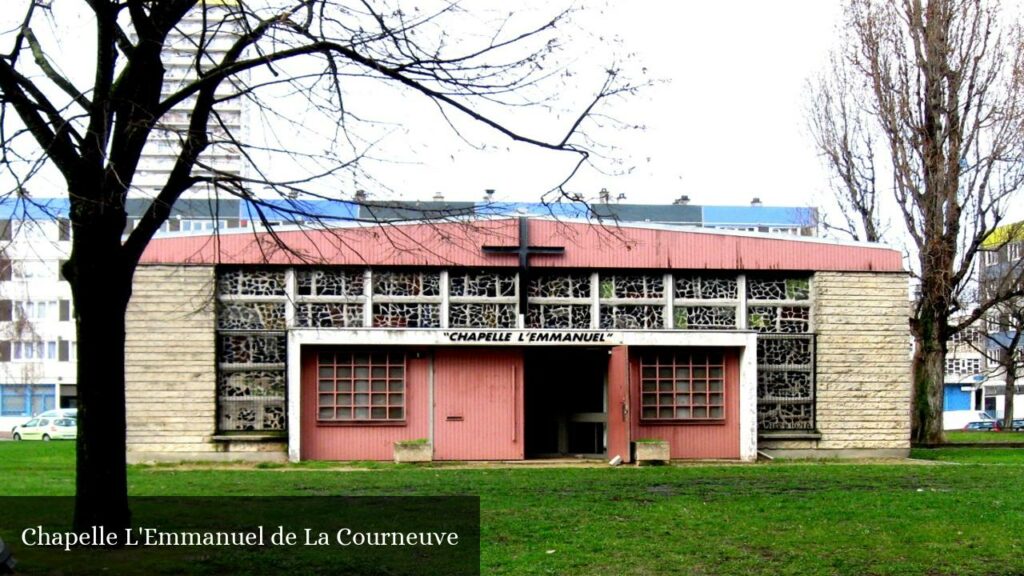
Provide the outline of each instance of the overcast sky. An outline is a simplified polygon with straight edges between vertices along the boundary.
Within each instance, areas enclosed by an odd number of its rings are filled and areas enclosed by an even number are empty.
[[[644,129],[610,134],[624,162],[618,175],[606,175],[588,169],[574,179],[570,188],[593,197],[604,186],[615,196],[624,192],[629,202],[664,203],[685,194],[698,204],[743,204],[756,195],[769,205],[815,205],[824,187],[824,174],[806,131],[803,113],[805,80],[820,69],[833,42],[834,27],[840,14],[839,3],[819,0],[788,0],[784,1],[736,0],[729,2],[678,2],[654,6],[647,2],[612,2],[604,9],[588,8],[576,21],[598,38],[619,39],[619,52],[636,52],[628,66],[646,68],[647,78],[665,80],[626,102],[615,103],[611,110],[615,118]],[[485,188],[497,188],[499,197],[529,201],[559,179],[568,159],[512,146],[512,153],[505,150],[508,143],[499,137],[490,142],[499,145],[481,155],[455,143],[445,148],[434,143],[411,146],[418,164],[404,166],[405,178],[385,177],[398,188],[423,199],[440,190],[453,199],[478,199]],[[590,54],[579,66],[603,66],[602,55]]]
[[[569,61],[579,82],[565,86],[565,93],[583,105],[600,81],[600,71],[616,57],[635,78],[660,81],[633,98],[600,110],[639,130],[605,130],[597,132],[603,142],[614,145],[617,163],[608,174],[585,168],[568,187],[593,200],[603,186],[615,197],[624,193],[627,202],[667,203],[684,194],[695,204],[747,204],[756,195],[767,205],[826,206],[831,202],[825,173],[808,134],[804,113],[806,81],[824,67],[841,15],[842,0],[734,0],[727,2],[682,1],[669,3],[617,0],[580,0],[574,26],[561,33],[566,45],[560,56]],[[354,103],[369,106],[368,116],[386,123],[381,134],[386,134],[373,153],[380,161],[366,163],[370,177],[361,176],[337,186],[337,196],[349,198],[357,187],[378,198],[427,199],[439,192],[451,200],[479,200],[485,188],[496,188],[498,200],[534,201],[564,177],[574,158],[512,144],[507,138],[452,116],[471,141],[486,148],[477,151],[456,138],[433,104],[422,97],[369,85],[364,89],[352,79]],[[90,33],[81,21],[67,16],[51,31],[61,36],[63,68],[73,75],[89,73],[80,61]],[[545,137],[570,120],[535,113],[513,117],[512,126],[527,135]],[[518,18],[523,6],[537,5],[551,14],[551,1],[521,0],[516,3]],[[11,31],[19,11],[8,11],[0,17]],[[303,110],[283,107],[281,111],[302,122]],[[53,5],[64,15],[74,6],[58,2]],[[273,170],[288,170],[287,163],[276,163]]]

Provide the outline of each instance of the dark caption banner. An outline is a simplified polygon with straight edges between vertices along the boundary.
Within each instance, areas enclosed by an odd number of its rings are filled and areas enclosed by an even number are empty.
[[[0,536],[16,562],[15,573],[28,575],[151,574],[315,574],[479,575],[480,513],[479,497],[151,497],[131,498],[132,528],[116,531],[98,527],[80,531],[71,530],[74,502],[70,497],[0,497]]]

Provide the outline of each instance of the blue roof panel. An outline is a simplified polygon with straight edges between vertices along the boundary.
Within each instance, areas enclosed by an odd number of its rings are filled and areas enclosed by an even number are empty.
[[[739,225],[782,226],[813,226],[815,222],[814,209],[801,207],[736,206],[703,206],[703,225],[708,226]]]
[[[513,217],[522,215],[533,216],[552,216],[560,218],[585,218],[589,215],[585,204],[579,203],[565,203],[561,202],[545,204],[539,203],[493,202],[477,203],[476,208],[476,214],[487,216],[500,216]]]
[[[260,212],[269,220],[279,219],[284,220],[309,220],[316,218],[323,220],[356,220],[359,216],[359,205],[348,201],[318,200],[312,201],[287,199],[259,200],[258,208],[247,202],[242,202],[239,209],[239,217],[248,220],[258,220]]]
[[[69,214],[69,201],[65,198],[37,198],[9,197],[0,198],[0,219],[11,220],[21,220],[26,219],[45,220],[57,218],[67,218]]]

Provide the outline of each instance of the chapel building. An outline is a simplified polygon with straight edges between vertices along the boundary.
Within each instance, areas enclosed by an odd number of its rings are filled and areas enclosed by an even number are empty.
[[[637,440],[668,440],[672,459],[754,460],[759,453],[793,456],[906,456],[910,446],[910,366],[907,275],[899,251],[878,245],[808,238],[639,224],[614,225],[531,218],[389,225],[161,238],[153,241],[137,271],[128,313],[126,350],[128,446],[130,461],[216,459],[391,460],[396,441],[426,440],[435,460],[510,460],[572,456],[631,460]]]

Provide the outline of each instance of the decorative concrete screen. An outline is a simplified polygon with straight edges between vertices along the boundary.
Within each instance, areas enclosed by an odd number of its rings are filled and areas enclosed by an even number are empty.
[[[455,328],[517,328],[517,305],[518,299],[517,274],[512,272],[474,271],[448,271],[449,301],[448,326]]]
[[[761,431],[782,430],[815,430],[814,336],[812,331],[810,278],[806,276],[780,277],[751,277],[746,278],[747,322],[749,327],[758,331],[758,424]]]
[[[664,314],[665,310],[665,275],[601,275],[599,285],[600,307],[600,329],[660,329],[665,328]]]
[[[373,317],[372,326],[377,327],[402,328],[441,328],[441,294],[442,280],[440,271],[380,271],[372,275],[372,303]]]
[[[285,270],[247,269],[221,271],[217,282],[218,402],[218,429],[222,431],[260,431],[285,429],[285,375],[287,310]]]
[[[361,271],[338,269],[301,269],[296,271],[297,295],[296,325],[303,327],[347,328],[362,327],[364,323],[365,308],[364,304],[366,287],[365,274]]]
[[[528,289],[528,307],[526,322],[527,328],[580,329],[590,329],[592,325],[593,292],[591,275],[582,273],[544,276],[531,279]]]
[[[725,330],[737,328],[737,320],[740,303],[737,277],[693,276],[676,276],[674,286],[673,315],[673,328],[678,329],[705,330]]]

